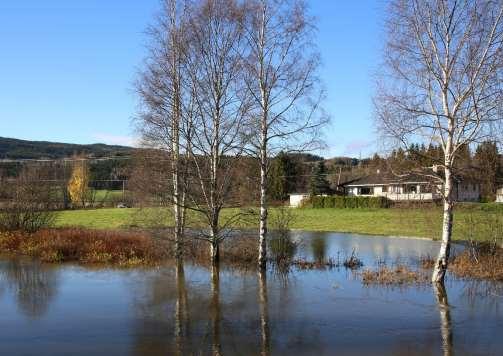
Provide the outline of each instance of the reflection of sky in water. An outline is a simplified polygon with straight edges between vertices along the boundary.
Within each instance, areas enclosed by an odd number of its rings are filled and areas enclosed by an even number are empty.
[[[221,267],[219,280],[212,279],[209,268],[185,266],[183,271],[174,267],[127,270],[94,270],[67,265],[51,269],[29,261],[10,260],[5,258],[0,260],[0,355],[55,355],[142,355],[211,354],[218,351],[225,355],[257,355],[269,344],[271,354],[314,355],[350,354],[415,355],[442,354],[442,325],[450,325],[452,351],[456,354],[498,354],[503,348],[503,312],[500,305],[501,297],[486,294],[489,290],[480,284],[460,282],[451,278],[447,281],[448,313],[438,312],[443,310],[431,286],[395,288],[363,287],[353,272],[344,269],[295,271],[286,276],[270,271],[265,281],[253,270],[246,272]],[[416,258],[426,254],[435,255],[438,244],[434,241],[320,233],[295,233],[296,238],[303,240],[298,252],[307,258],[325,248],[326,257],[335,257],[338,252],[348,256],[354,248],[368,266],[378,257],[393,261],[397,258]],[[28,308],[22,303],[30,301]]]
[[[324,240],[326,248],[326,258],[336,258],[338,254],[342,258],[352,254],[353,250],[366,265],[371,265],[378,260],[384,260],[389,263],[397,261],[403,261],[407,262],[416,260],[425,255],[434,256],[438,253],[439,242],[424,239],[404,238],[394,238],[378,236],[369,236],[353,234],[318,232],[300,232],[296,231],[292,233],[292,239],[300,243],[298,254],[309,259],[313,258],[313,241],[320,240]]]

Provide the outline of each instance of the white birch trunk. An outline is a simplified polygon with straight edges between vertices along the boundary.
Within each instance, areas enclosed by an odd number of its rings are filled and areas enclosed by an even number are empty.
[[[261,166],[260,189],[260,213],[259,236],[259,250],[258,263],[260,268],[262,269],[266,268],[267,260],[267,221],[268,217],[267,198],[267,153],[265,147],[262,147],[260,157],[261,155],[261,161],[260,168]]]
[[[268,139],[268,101],[266,89],[267,85],[265,75],[264,60],[266,8],[266,3],[262,2],[262,22],[259,35],[259,62],[260,66],[259,83],[261,94],[261,121],[260,144],[260,210],[259,233],[259,249],[258,264],[260,269],[265,269],[267,264],[267,222],[268,216],[267,197],[268,153],[267,141]]]
[[[180,150],[180,92],[180,82],[178,66],[178,46],[176,18],[176,0],[171,0],[171,44],[173,49],[172,54],[171,72],[172,78],[172,88],[173,96],[172,101],[173,109],[172,107],[171,138],[171,154],[172,176],[173,200],[174,226],[175,252],[176,259],[182,258],[181,213],[180,186],[179,168]]]
[[[213,220],[211,228],[210,237],[210,258],[213,265],[217,265],[219,262],[220,255],[219,246],[219,240],[218,221],[218,217],[214,217]]]
[[[450,167],[446,167],[445,172],[443,219],[442,234],[440,251],[435,264],[432,277],[432,283],[439,283],[443,284],[448,263],[450,252],[452,232],[453,218],[453,182],[452,173]]]

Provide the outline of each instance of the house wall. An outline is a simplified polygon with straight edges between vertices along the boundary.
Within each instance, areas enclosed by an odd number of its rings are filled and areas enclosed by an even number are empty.
[[[309,198],[309,195],[307,194],[290,194],[290,207],[299,207],[303,200]]]
[[[373,194],[370,196],[380,197],[385,197],[391,200],[398,201],[429,201],[440,198],[440,195],[436,193],[426,192],[422,192],[420,184],[415,185],[416,193],[408,193],[403,184],[393,185],[387,186],[387,190],[385,193],[383,190],[383,186],[373,186]],[[349,196],[368,196],[370,195],[361,195],[358,190],[366,186],[360,187],[346,187],[346,194]]]
[[[391,200],[396,201],[430,201],[434,199],[434,197],[433,193],[404,193],[400,194],[394,193],[384,193],[380,196],[383,196]],[[435,195],[435,199],[437,198]]]
[[[478,184],[466,183],[461,183],[457,185],[457,195],[456,200],[462,202],[475,202],[480,200],[480,187]]]
[[[431,192],[426,192],[422,191],[423,187],[419,184],[415,185],[410,183],[408,186],[415,186],[415,192],[410,192],[410,190],[406,188],[404,184],[387,186],[387,191],[383,193],[383,186],[372,186],[374,193],[370,195],[378,197],[382,196],[395,201],[429,201],[438,199],[442,199],[439,193],[442,189],[442,185],[438,185],[436,188],[437,191]],[[480,200],[480,185],[471,183],[462,183],[455,186],[455,200],[462,202],[476,202]],[[363,187],[367,188],[370,186],[362,186],[360,187],[347,187],[346,192],[347,196],[370,196],[359,193]],[[501,195],[499,197],[500,201],[503,202],[503,187],[500,191]]]
[[[499,188],[497,191],[496,196],[496,202],[499,203],[503,203],[503,188]]]

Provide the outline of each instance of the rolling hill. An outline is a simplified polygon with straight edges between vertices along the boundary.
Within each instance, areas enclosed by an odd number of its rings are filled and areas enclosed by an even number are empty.
[[[57,159],[69,157],[76,154],[81,154],[90,157],[120,156],[129,155],[133,151],[132,147],[113,145],[108,145],[100,143],[86,145],[65,143],[41,141],[30,141],[11,138],[0,137],[0,160],[4,159]]]

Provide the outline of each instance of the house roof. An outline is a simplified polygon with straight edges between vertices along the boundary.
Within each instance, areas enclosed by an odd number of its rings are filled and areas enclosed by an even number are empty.
[[[380,174],[364,176],[358,179],[343,183],[342,186],[349,186],[382,185],[395,184],[418,183],[429,183],[434,180],[423,175],[410,173],[405,175]]]
[[[360,178],[342,183],[341,186],[375,186],[379,185],[402,184],[437,184],[440,182],[433,177],[437,175],[440,180],[443,175],[441,172],[436,174],[430,171],[425,174],[415,173],[402,174],[400,175],[389,173],[383,173],[364,176]],[[454,181],[458,183],[464,182],[477,184],[480,182],[475,179],[466,175],[458,174],[454,176]]]

